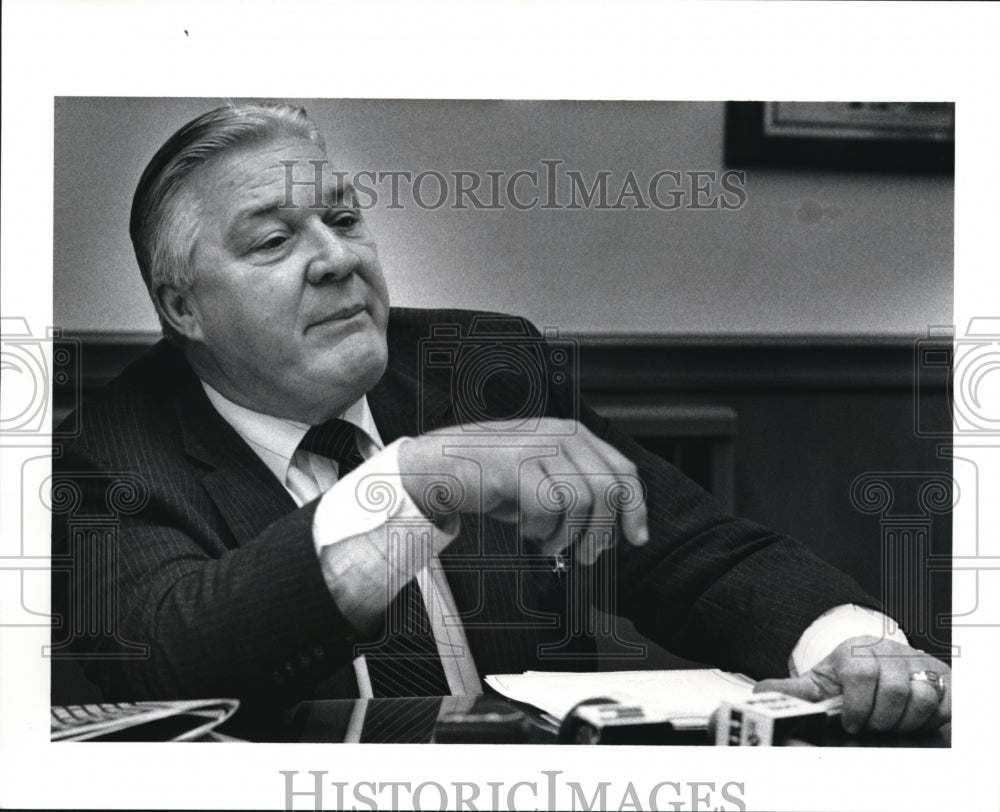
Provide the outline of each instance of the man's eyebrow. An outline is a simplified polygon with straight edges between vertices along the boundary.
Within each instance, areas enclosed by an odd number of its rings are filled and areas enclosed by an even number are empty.
[[[278,211],[299,208],[297,204],[289,200],[290,195],[284,193],[268,200],[252,202],[238,209],[233,215],[231,221],[231,227],[235,227],[243,221],[256,217],[268,215]],[[346,201],[352,200],[355,194],[355,189],[349,181],[331,185],[323,190],[322,198],[324,202],[321,207],[315,207],[317,211],[323,208],[328,208],[342,204]],[[313,208],[312,204],[308,204],[307,208]]]

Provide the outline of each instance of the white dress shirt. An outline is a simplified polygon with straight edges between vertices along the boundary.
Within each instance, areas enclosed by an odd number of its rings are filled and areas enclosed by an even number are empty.
[[[201,383],[214,407],[260,457],[299,506],[322,496],[314,518],[313,531],[317,554],[341,541],[365,535],[383,545],[389,521],[412,523],[418,533],[437,534],[438,540],[449,541],[457,534],[457,528],[449,532],[433,525],[420,511],[401,484],[397,450],[408,437],[384,447],[364,396],[339,416],[356,427],[359,450],[365,462],[340,481],[337,475],[337,464],[331,459],[297,448],[309,425],[256,412],[231,402],[205,382]],[[430,546],[416,544],[414,556],[402,556],[399,565],[411,569],[401,577],[415,576],[422,592],[447,679],[452,694],[482,694],[482,688],[451,593],[438,560],[433,556],[421,560],[419,551]],[[868,635],[907,643],[905,636],[892,620],[875,610],[850,604],[835,607],[815,620],[800,637],[788,662],[790,675],[804,674],[848,638]],[[363,656],[354,661],[361,697],[371,697],[371,688]],[[329,585],[341,572],[325,565],[323,571]],[[367,486],[376,482],[383,491],[367,491]],[[349,607],[340,606],[341,611],[349,616]],[[342,572],[354,565],[345,561]]]
[[[313,538],[328,584],[338,576],[336,556],[323,555],[324,548],[366,534],[380,547],[384,547],[390,521],[405,526],[408,533],[427,536],[436,535],[441,543],[451,541],[458,528],[449,533],[433,524],[422,514],[401,483],[397,452],[406,437],[384,448],[365,397],[353,404],[339,417],[355,427],[359,450],[366,462],[340,481],[335,460],[297,448],[310,425],[255,412],[229,400],[202,381],[205,392],[216,409],[258,455],[299,506],[323,496],[314,516]],[[396,585],[399,589],[413,576],[420,588],[451,694],[461,695],[482,694],[482,686],[444,573],[436,556],[424,556],[430,545],[414,545],[412,555],[397,556],[393,563],[402,580]],[[373,696],[364,656],[360,656],[353,661],[361,698]],[[350,607],[338,607],[350,619]],[[342,564],[346,569],[357,563],[351,560]],[[364,496],[369,486],[375,490]]]

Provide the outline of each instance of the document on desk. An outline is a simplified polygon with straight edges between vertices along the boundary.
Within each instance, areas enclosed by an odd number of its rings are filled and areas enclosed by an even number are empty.
[[[528,671],[521,674],[487,675],[486,683],[499,693],[513,700],[532,705],[560,721],[581,701],[598,697],[607,697],[665,713],[677,727],[696,727],[705,726],[711,713],[724,701],[740,702],[752,693],[754,681],[745,676],[714,669],[683,670],[590,672],[554,672]]]

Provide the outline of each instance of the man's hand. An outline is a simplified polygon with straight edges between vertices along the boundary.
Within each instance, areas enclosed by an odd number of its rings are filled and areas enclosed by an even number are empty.
[[[515,434],[479,425],[462,434],[433,432],[419,436],[400,446],[399,461],[403,484],[418,507],[428,516],[434,513],[433,494],[424,487],[436,474],[460,483],[463,492],[459,512],[465,514],[483,514],[505,522],[518,522],[523,536],[537,542],[541,553],[554,556],[571,544],[570,527],[581,531],[578,552],[584,563],[592,563],[608,545],[608,539],[623,536],[630,544],[643,545],[649,540],[644,489],[632,461],[578,423],[545,418],[533,434]]]
[[[843,694],[842,724],[849,733],[855,733],[866,727],[872,731],[901,733],[937,728],[951,720],[951,670],[947,665],[902,643],[867,636],[852,638],[842,643],[813,669],[796,678],[762,680],[754,691],[778,691],[810,701],[818,701]],[[940,700],[934,686],[925,681],[911,679],[912,675],[924,671],[934,672],[944,679],[944,693]]]

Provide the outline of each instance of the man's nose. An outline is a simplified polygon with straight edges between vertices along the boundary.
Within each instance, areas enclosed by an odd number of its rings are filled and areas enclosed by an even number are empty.
[[[313,284],[320,284],[328,279],[340,280],[349,276],[356,271],[360,260],[350,244],[321,221],[310,224],[309,233],[310,254],[308,259],[306,271],[308,281]]]

